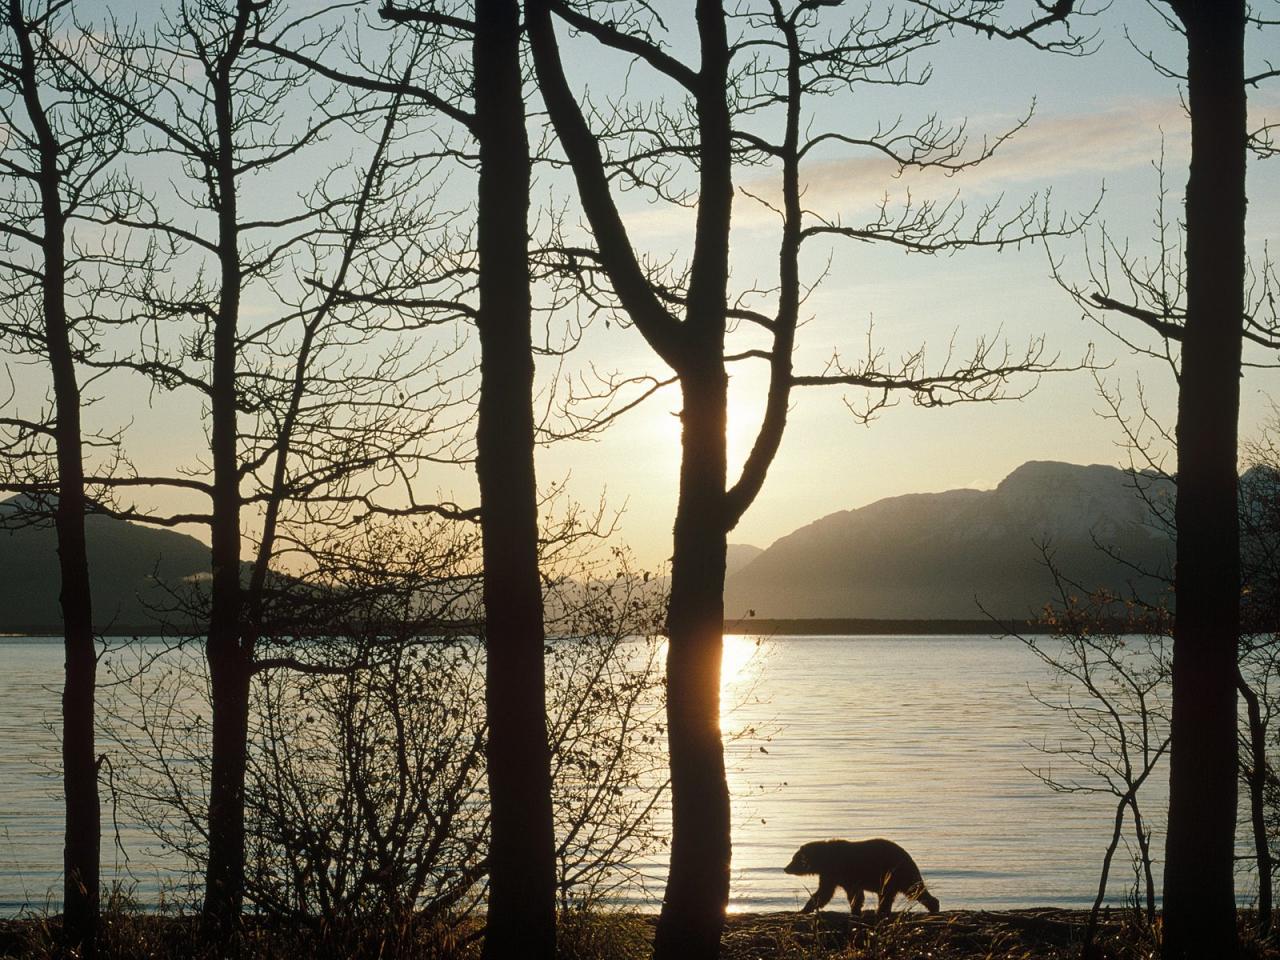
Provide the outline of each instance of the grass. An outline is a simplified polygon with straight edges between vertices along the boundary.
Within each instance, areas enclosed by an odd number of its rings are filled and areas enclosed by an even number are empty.
[[[877,924],[869,911],[857,919],[836,911],[805,915],[794,913],[731,914],[727,919],[721,952],[723,960],[1080,960],[1085,914],[1077,911],[1041,909],[997,912],[952,911],[933,916],[904,912]],[[472,960],[479,957],[481,932],[478,922],[428,923],[410,918],[402,923],[376,922],[340,930],[311,925],[301,929],[247,922],[236,946],[238,956],[254,960]],[[155,915],[112,907],[104,911],[100,956],[107,960],[204,960],[222,956],[200,940],[197,919],[188,915]],[[560,921],[559,956],[563,960],[640,960],[649,956],[655,916],[612,912],[567,913]],[[1119,911],[1103,925],[1090,960],[1144,960],[1158,956],[1157,932],[1126,911]],[[47,915],[0,921],[0,957],[49,960],[57,956],[58,919]],[[1242,957],[1248,960],[1280,960],[1280,943],[1260,942],[1252,933],[1250,915],[1241,914]]]

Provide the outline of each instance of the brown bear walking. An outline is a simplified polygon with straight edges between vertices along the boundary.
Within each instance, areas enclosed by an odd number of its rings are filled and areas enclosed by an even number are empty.
[[[900,893],[921,903],[933,914],[940,910],[940,902],[927,891],[916,863],[902,847],[886,839],[877,838],[859,841],[833,840],[811,842],[801,846],[784,870],[791,875],[819,875],[819,887],[802,909],[806,913],[821,908],[829,902],[838,886],[846,891],[852,912],[856,914],[862,910],[865,890],[875,892],[880,896],[876,914],[882,918],[890,913],[894,899]]]

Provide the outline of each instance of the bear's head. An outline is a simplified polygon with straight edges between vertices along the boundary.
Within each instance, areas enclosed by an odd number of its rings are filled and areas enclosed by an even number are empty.
[[[788,865],[783,868],[787,874],[796,875],[802,875],[816,873],[816,869],[813,865],[809,855],[809,843],[798,849]]]

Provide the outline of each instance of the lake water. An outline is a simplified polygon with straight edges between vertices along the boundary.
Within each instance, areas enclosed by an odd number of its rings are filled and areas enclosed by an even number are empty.
[[[943,908],[1081,907],[1091,903],[1114,809],[1110,796],[1053,793],[1029,771],[1047,765],[1036,744],[1053,743],[1070,734],[1062,715],[1037,702],[1028,691],[1052,691],[1047,668],[1017,640],[976,637],[790,637],[764,640],[726,638],[725,730],[753,727],[768,736],[733,741],[727,751],[735,813],[732,910],[790,910],[802,905],[817,878],[791,878],[780,870],[799,844],[816,838],[885,836],[910,850]],[[0,638],[0,915],[53,902],[58,894],[61,834],[59,786],[49,770],[57,761],[57,720],[62,653],[59,640]],[[177,876],[156,852],[151,838],[129,823],[113,824],[109,808],[104,815],[104,878],[127,868],[144,902]],[[1145,806],[1156,833],[1152,849],[1160,851],[1167,772],[1162,768],[1150,780]],[[1113,867],[1112,898],[1119,903],[1132,883],[1131,860],[1122,849]],[[663,864],[649,863],[650,894],[660,894]],[[1240,887],[1247,898],[1251,881],[1243,874]],[[644,907],[643,895],[627,900]]]

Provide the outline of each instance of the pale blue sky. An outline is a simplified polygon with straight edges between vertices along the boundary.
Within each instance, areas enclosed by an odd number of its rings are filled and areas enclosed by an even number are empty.
[[[1168,182],[1177,203],[1186,176],[1187,131],[1176,82],[1159,76],[1125,40],[1124,29],[1180,67],[1177,41],[1141,2],[1118,0],[1096,21],[1100,49],[1085,59],[1056,57],[1018,45],[960,35],[928,51],[935,77],[926,88],[869,91],[833,100],[822,120],[858,133],[901,113],[908,121],[935,112],[947,122],[968,118],[971,134],[998,133],[1036,101],[1033,123],[985,166],[940,183],[937,178],[911,181],[917,194],[958,189],[976,207],[1003,194],[1010,203],[1051,187],[1053,209],[1069,213],[1090,207],[1106,184],[1099,220],[1141,252],[1150,237],[1157,178],[1151,164],[1164,143]],[[863,428],[845,411],[841,389],[798,390],[781,451],[763,491],[730,540],[763,545],[818,517],[896,494],[967,486],[990,487],[1021,463],[1035,458],[1118,464],[1126,460],[1118,430],[1095,415],[1100,403],[1089,373],[1048,376],[1028,399],[923,411],[904,403]],[[874,320],[875,340],[891,357],[924,343],[938,360],[954,332],[959,355],[978,337],[1002,332],[1015,348],[1042,332],[1063,361],[1080,357],[1093,342],[1106,379],[1132,394],[1140,378],[1156,412],[1173,425],[1174,395],[1168,368],[1138,359],[1081,316],[1071,299],[1051,281],[1044,246],[930,258],[886,248],[844,244],[831,247],[831,274],[807,304],[811,319],[798,334],[797,371],[817,372],[834,349],[854,359],[865,349],[867,324]],[[655,397],[593,442],[563,442],[539,451],[538,472],[544,483],[569,477],[572,495],[591,504],[605,493],[612,509],[625,508],[620,533],[646,565],[659,564],[669,553],[678,461],[678,395],[673,391]],[[149,407],[145,388],[107,386],[100,414],[107,419],[128,408],[134,419],[128,449],[140,470],[166,470],[199,457],[204,438],[197,405],[188,398],[162,398]],[[904,186],[876,162],[836,150],[809,167],[806,203],[814,209],[864,215],[880,196],[901,197]],[[735,202],[735,281],[741,286],[773,276],[776,240],[772,221],[741,194]],[[666,375],[633,329],[593,329],[575,365]],[[1257,255],[1280,236],[1280,161],[1251,164],[1249,247]],[[623,198],[637,247],[656,253],[688,253],[687,217],[646,207],[636,193]],[[734,370],[730,437],[735,469],[748,447],[763,395],[762,370]],[[625,61],[583,36],[563,41],[579,78],[601,92],[615,83]],[[1241,437],[1255,436],[1280,385],[1275,371],[1254,370],[1245,378]],[[469,471],[442,468],[422,477],[423,492],[473,503],[475,489]],[[664,4],[677,48],[692,35],[691,4]],[[1250,93],[1253,116],[1280,119],[1280,85]],[[1252,60],[1280,56],[1280,32],[1249,34]],[[1065,273],[1083,278],[1080,239],[1067,239],[1052,246],[1066,260]],[[551,176],[542,187],[565,200],[567,180]],[[738,184],[757,192],[770,190],[748,170]],[[643,66],[632,73],[633,90],[650,90]],[[816,249],[808,264],[812,280],[824,258]],[[135,9],[150,14],[159,4],[146,2]]]
[[[1033,123],[986,165],[946,182],[977,206],[1003,193],[1010,202],[1050,187],[1056,210],[1086,210],[1106,184],[1099,220],[1141,252],[1149,239],[1158,178],[1151,164],[1164,144],[1168,181],[1176,209],[1185,180],[1188,134],[1177,83],[1159,76],[1125,40],[1125,30],[1179,67],[1177,43],[1143,4],[1124,1],[1098,19],[1100,49],[1087,59],[1055,57],[1017,45],[962,36],[933,48],[934,80],[927,88],[891,92],[881,104],[863,95],[838,101],[852,127],[863,130],[899,111],[909,119],[935,110],[945,120],[968,118],[972,135],[998,131],[1036,99]],[[839,388],[798,390],[781,451],[763,491],[730,540],[764,545],[817,517],[901,493],[994,485],[1023,461],[1041,459],[1120,464],[1127,460],[1118,430],[1095,414],[1101,405],[1089,373],[1049,376],[1026,400],[921,411],[905,403],[863,428],[845,410]],[[1094,342],[1097,362],[1112,365],[1102,376],[1132,396],[1140,377],[1153,408],[1172,425],[1176,398],[1167,366],[1137,359],[1090,322],[1051,280],[1043,246],[930,258],[864,245],[834,246],[830,277],[808,303],[813,320],[798,334],[797,371],[816,371],[836,347],[845,356],[858,357],[870,319],[878,342],[891,355],[924,342],[939,359],[954,330],[960,353],[978,336],[1002,331],[1015,347],[1040,332],[1064,360],[1081,356]],[[547,450],[540,462],[543,473],[572,471],[575,489],[585,493],[607,485],[611,501],[628,503],[622,534],[647,558],[667,556],[677,468],[678,398],[662,396],[589,448]],[[813,209],[864,210],[884,193],[901,197],[902,183],[886,177],[880,163],[844,156],[811,168],[806,200]],[[769,223],[740,195],[735,210],[736,276],[769,276],[776,242]],[[1251,164],[1249,247],[1258,253],[1280,233],[1280,162]],[[757,371],[741,370],[734,376],[731,442],[738,463],[747,451],[765,386]],[[1251,371],[1245,382],[1241,437],[1255,435],[1280,384],[1273,371]],[[664,216],[641,212],[636,223],[658,250],[682,242],[688,230],[663,229]],[[1066,273],[1084,278],[1079,239],[1055,241],[1054,254],[1067,257]],[[616,348],[618,357],[656,370],[633,330]],[[1280,115],[1280,89],[1252,91],[1252,114]],[[1252,50],[1252,59],[1280,55],[1280,34],[1250,33],[1271,46]],[[579,37],[573,57],[609,57]],[[673,11],[669,27],[692,20]]]

